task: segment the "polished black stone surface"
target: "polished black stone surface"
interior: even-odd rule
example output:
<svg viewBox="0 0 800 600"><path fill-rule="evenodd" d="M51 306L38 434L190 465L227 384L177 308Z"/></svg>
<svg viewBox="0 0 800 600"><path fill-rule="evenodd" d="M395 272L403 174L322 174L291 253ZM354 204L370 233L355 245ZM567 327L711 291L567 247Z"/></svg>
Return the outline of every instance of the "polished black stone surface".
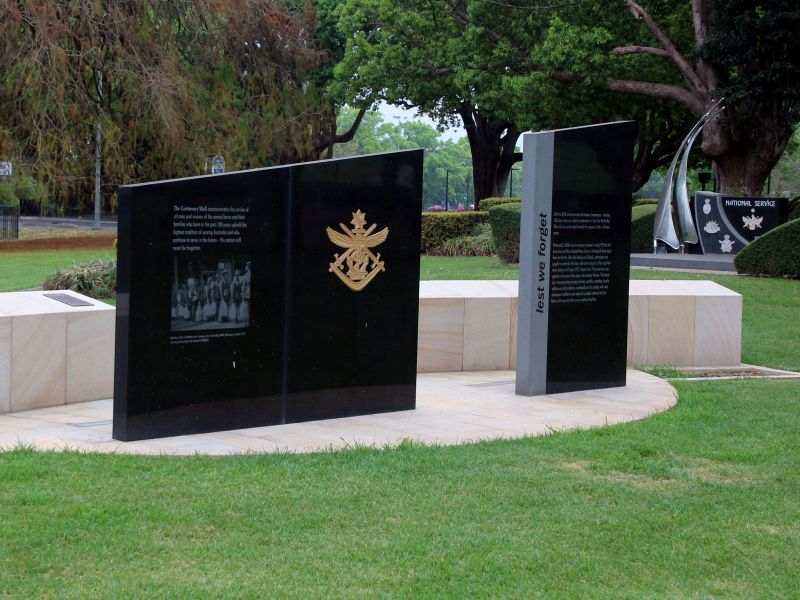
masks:
<svg viewBox="0 0 800 600"><path fill-rule="evenodd" d="M703 254L711 254L734 255L757 237L786 222L788 215L788 198L752 197L733 197L711 192L696 192L694 199L693 210Z"/></svg>
<svg viewBox="0 0 800 600"><path fill-rule="evenodd" d="M118 294L113 438L131 440L414 408L415 402L422 151L411 151L121 187L119 191ZM352 240L359 236L356 221L363 215L365 237L387 229L389 234L349 269L356 279L382 261L383 266L359 292L349 288L346 263L337 277L329 265L348 250L334 244L325 231L329 227Z"/></svg>
<svg viewBox="0 0 800 600"><path fill-rule="evenodd" d="M413 408L416 378L421 179L417 168L410 160L404 164L388 163L381 155L353 161L329 161L298 166L294 173L290 247L291 267L289 282L288 326L290 333L287 343L289 357L286 386L286 421L291 422L375 412L374 407L379 402L382 411ZM365 231L374 226L374 233L389 229L386 240L370 250L386 265L363 290L355 292L327 268L343 250L331 241L325 231L330 228L340 233L352 229L356 208L363 213Z"/></svg>
<svg viewBox="0 0 800 600"><path fill-rule="evenodd" d="M632 161L635 124L630 122L555 131L554 137L553 212L571 214L608 214L609 228L573 229L554 220L552 253L569 244L609 244L609 254L607 260L608 276L596 277L607 281L607 290L591 296L592 300L577 298L559 303L553 303L551 284L550 320L548 330L548 355L547 392L552 393L589 389L624 386L626 378L628 304L629 288ZM561 272L569 277L577 267L586 268L586 259L572 262L561 268L553 261L550 282Z"/></svg>
<svg viewBox="0 0 800 600"><path fill-rule="evenodd" d="M524 159L519 302L516 392L524 396L623 386L626 378L632 163L635 123L621 122L525 135L523 142Z"/></svg>

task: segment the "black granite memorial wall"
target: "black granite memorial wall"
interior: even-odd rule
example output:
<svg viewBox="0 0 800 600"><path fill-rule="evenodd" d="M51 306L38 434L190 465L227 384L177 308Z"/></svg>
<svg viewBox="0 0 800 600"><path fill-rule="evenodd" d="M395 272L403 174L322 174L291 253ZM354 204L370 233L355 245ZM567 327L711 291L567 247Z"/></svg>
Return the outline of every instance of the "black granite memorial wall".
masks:
<svg viewBox="0 0 800 600"><path fill-rule="evenodd" d="M694 214L703 254L735 254L757 237L786 222L788 215L788 198L752 197L733 197L711 192L697 192L694 197Z"/></svg>
<svg viewBox="0 0 800 600"><path fill-rule="evenodd" d="M113 437L122 441L415 408L415 402L422 161L422 151L409 151L120 187L119 193L118 280Z"/></svg>
<svg viewBox="0 0 800 600"><path fill-rule="evenodd" d="M624 386L626 369L632 163L635 123L623 122L523 135L523 202L521 223L520 276L516 390L518 394L531 395Z"/></svg>

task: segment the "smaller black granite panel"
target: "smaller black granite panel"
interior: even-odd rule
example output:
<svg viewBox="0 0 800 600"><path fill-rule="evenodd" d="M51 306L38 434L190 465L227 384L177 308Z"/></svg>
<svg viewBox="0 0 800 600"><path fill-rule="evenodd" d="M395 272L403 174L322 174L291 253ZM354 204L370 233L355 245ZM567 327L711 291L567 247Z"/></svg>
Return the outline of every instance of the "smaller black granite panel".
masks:
<svg viewBox="0 0 800 600"><path fill-rule="evenodd" d="M516 392L531 395L623 386L626 378L627 330L632 164L635 124L630 121L531 134L524 136L523 208L522 215Z"/></svg>
<svg viewBox="0 0 800 600"><path fill-rule="evenodd" d="M632 164L635 123L627 122L562 130L554 132L553 213L547 370L547 393L554 393L585 389L625 386L626 377Z"/></svg>
<svg viewBox="0 0 800 600"><path fill-rule="evenodd" d="M752 197L731 197L711 192L696 192L694 199L694 213L703 254L734 254L759 236L785 222L788 216L788 200L784 198Z"/></svg>
<svg viewBox="0 0 800 600"><path fill-rule="evenodd" d="M46 293L48 294L43 294L43 296L68 305L73 307L88 306L93 306L93 304L82 299L76 297L69 294L63 293Z"/></svg>

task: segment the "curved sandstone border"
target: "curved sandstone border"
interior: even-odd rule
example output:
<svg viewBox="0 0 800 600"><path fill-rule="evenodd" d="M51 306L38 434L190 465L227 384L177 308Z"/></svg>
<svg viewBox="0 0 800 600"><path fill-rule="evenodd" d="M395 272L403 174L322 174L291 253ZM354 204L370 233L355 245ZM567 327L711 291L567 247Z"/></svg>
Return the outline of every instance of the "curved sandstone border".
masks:
<svg viewBox="0 0 800 600"><path fill-rule="evenodd" d="M530 397L515 396L514 391L514 371L496 371L418 374L417 410L157 439L125 443L111 440L111 399L26 411L0 416L0 448L7 449L21 443L45 450L73 449L81 451L179 455L199 454L220 455L253 452L306 452L367 446L379 447L392 446L406 440L429 444L447 445L469 443L493 439L510 439L545 434L553 431L601 426L641 419L669 408L677 402L677 395L670 383L639 371L627 370L627 387Z"/></svg>

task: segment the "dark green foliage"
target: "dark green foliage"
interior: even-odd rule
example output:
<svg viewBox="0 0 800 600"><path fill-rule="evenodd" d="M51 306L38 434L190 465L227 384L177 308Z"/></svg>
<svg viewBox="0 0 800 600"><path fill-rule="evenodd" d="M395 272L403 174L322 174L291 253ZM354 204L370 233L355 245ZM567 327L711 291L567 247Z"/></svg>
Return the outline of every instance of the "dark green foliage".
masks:
<svg viewBox="0 0 800 600"><path fill-rule="evenodd" d="M643 204L632 207L631 236L631 252L636 253L643 253L652 252L652 247L656 206L655 204Z"/></svg>
<svg viewBox="0 0 800 600"><path fill-rule="evenodd" d="M35 179L27 175L9 177L0 179L0 205L7 205L21 207L23 211L35 212L39 212L40 207L45 204L48 196L45 187Z"/></svg>
<svg viewBox="0 0 800 600"><path fill-rule="evenodd" d="M800 219L800 196L790 199L788 205L788 220Z"/></svg>
<svg viewBox="0 0 800 600"><path fill-rule="evenodd" d="M330 39L314 39L316 12L310 3L216 1L166 2L155 0L84 2L76 1L0 0L0 154L22 164L50 189L46 199L30 210L22 197L23 211L53 214L85 211L93 202L96 149L101 150L103 209L114 209L117 184L199 174L204 170L204 155L223 154L229 170L318 158L317 141L331 125L322 84L314 85L311 73L327 60ZM102 138L99 148L94 141L98 132ZM319 12L326 15L330 1ZM326 43L325 53L318 42Z"/></svg>
<svg viewBox="0 0 800 600"><path fill-rule="evenodd" d="M750 0L712 0L711 7L714 19L710 37L696 52L700 56L720 66L721 78L717 92L729 103L748 102L784 103L786 113L796 123L797 114L790 115L790 107L797 107L800 100L800 39L797 34L800 27L800 12L796 1L778 0L763 0L757 3ZM743 118L745 122L752 118L752 124L756 125L759 115L751 114Z"/></svg>
<svg viewBox="0 0 800 600"><path fill-rule="evenodd" d="M19 202L16 195L13 184L9 181L0 179L0 206L19 206Z"/></svg>
<svg viewBox="0 0 800 600"><path fill-rule="evenodd" d="M436 254L441 252L441 248L446 240L471 235L477 225L488 222L489 217L487 211L464 211L466 212L422 213L421 234L421 253L426 254Z"/></svg>
<svg viewBox="0 0 800 600"><path fill-rule="evenodd" d="M734 260L737 272L755 275L764 275L774 277L786 277L800 280L800 220L794 219L764 234L744 248L737 254Z"/></svg>
<svg viewBox="0 0 800 600"><path fill-rule="evenodd" d="M113 297L116 293L116 260L110 259L108 260L96 260L83 264L76 264L71 267L57 271L47 277L43 285L44 290L71 290L95 298L106 298Z"/></svg>
<svg viewBox="0 0 800 600"><path fill-rule="evenodd" d="M479 210L488 211L491 207L496 206L501 204L514 203L520 203L521 199L518 197L488 197L490 198L485 198L479 201Z"/></svg>
<svg viewBox="0 0 800 600"><path fill-rule="evenodd" d="M489 211L489 221L491 225L498 256L503 263L519 263L519 258L521 203L507 203L492 207Z"/></svg>
<svg viewBox="0 0 800 600"><path fill-rule="evenodd" d="M472 235L458 237L445 240L441 246L433 253L437 255L452 256L493 256L495 252L494 238L489 223L482 223L475 228Z"/></svg>

